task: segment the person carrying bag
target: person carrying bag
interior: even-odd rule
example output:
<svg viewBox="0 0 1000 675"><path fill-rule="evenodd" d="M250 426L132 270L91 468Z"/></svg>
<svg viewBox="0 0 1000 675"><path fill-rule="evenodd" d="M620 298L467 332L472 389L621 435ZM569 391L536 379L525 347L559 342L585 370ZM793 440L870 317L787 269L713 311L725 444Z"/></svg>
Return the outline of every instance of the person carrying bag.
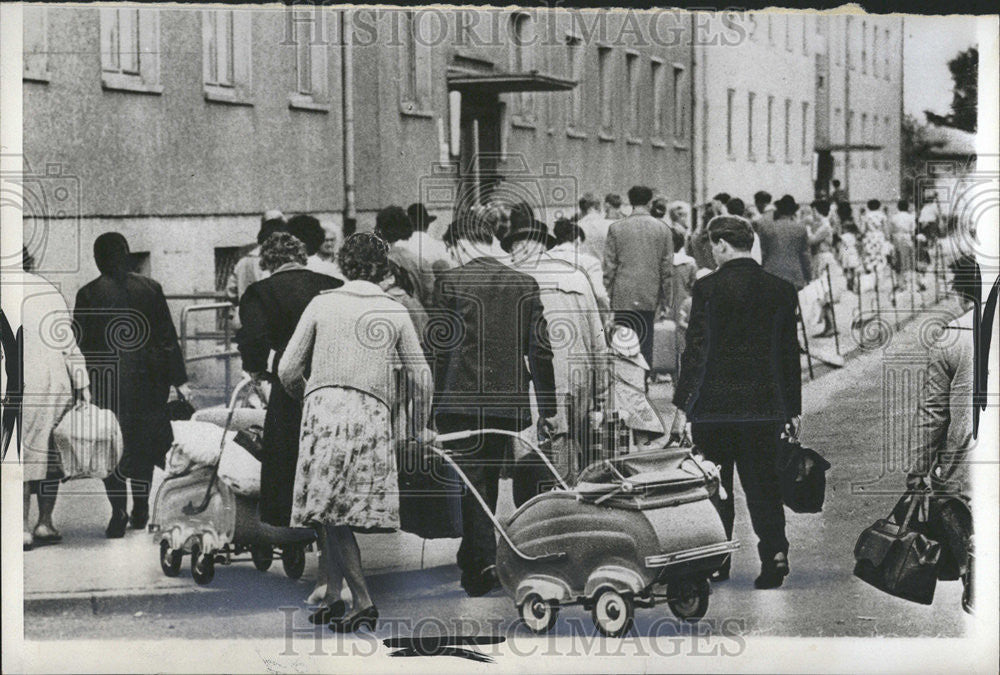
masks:
<svg viewBox="0 0 1000 675"><path fill-rule="evenodd" d="M112 411L100 408L89 401L81 399L77 401L63 417L53 432L53 443L59 455L65 479L88 478L106 479L113 472L121 458L123 450L122 433L117 419Z"/></svg>

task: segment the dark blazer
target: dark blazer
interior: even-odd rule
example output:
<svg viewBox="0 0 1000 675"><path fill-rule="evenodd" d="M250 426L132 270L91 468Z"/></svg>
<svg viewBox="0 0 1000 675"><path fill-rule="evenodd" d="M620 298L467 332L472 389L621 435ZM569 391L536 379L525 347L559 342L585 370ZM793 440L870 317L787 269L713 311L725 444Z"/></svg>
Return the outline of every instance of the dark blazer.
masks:
<svg viewBox="0 0 1000 675"><path fill-rule="evenodd" d="M801 413L801 381L799 349L796 331L797 292L791 284L766 272L751 258L739 258L729 261L694 284L690 318L678 382L673 399L674 404L685 411L690 422L783 421Z"/></svg>
<svg viewBox="0 0 1000 675"><path fill-rule="evenodd" d="M755 228L760 239L762 265L765 270L791 283L798 289L803 288L811 279L811 260L808 230L805 225L788 218L774 220L771 214L766 214L756 223Z"/></svg>
<svg viewBox="0 0 1000 675"><path fill-rule="evenodd" d="M673 243L672 231L666 223L654 217L643 207L636 207L631 215L610 225L605 243L603 265L605 286L609 294L612 311L626 310L655 311L661 306L669 307L672 301Z"/></svg>
<svg viewBox="0 0 1000 675"><path fill-rule="evenodd" d="M520 431L531 424L529 383L533 383L540 415L550 417L555 413L554 382L552 355L537 282L526 274L513 270L495 259L480 257L459 267L443 271L438 276L435 289L436 309L430 313L427 331L428 346L434 357L434 415L439 424L449 428L486 425Z"/></svg>
<svg viewBox="0 0 1000 675"><path fill-rule="evenodd" d="M244 370L248 372L270 372L272 386L265 419L262 442L266 450L261 462L261 485L259 505L261 519L266 523L277 526L288 526L290 522L303 403L286 393L276 375L279 361L306 307L320 292L342 286L342 280L296 266L276 271L268 277L248 286L240 300L239 310L241 326L236 336ZM273 364L266 362L271 350L277 352Z"/></svg>
<svg viewBox="0 0 1000 675"><path fill-rule="evenodd" d="M148 277L130 273L120 281L103 275L82 287L77 294L73 315L79 347L86 360L93 403L116 413L122 432L124 449L120 467L124 476L140 478L155 465L163 467L163 460L174 439L166 406L170 387L187 382L186 370L177 335L161 286Z"/></svg>
<svg viewBox="0 0 1000 675"><path fill-rule="evenodd" d="M240 301L239 309L241 326L236 337L245 372L270 371L276 375L278 361L292 335L305 308L313 298L322 291L337 288L343 285L342 280L299 267L276 271L273 275L249 285ZM275 364L267 364L270 350L276 351Z"/></svg>

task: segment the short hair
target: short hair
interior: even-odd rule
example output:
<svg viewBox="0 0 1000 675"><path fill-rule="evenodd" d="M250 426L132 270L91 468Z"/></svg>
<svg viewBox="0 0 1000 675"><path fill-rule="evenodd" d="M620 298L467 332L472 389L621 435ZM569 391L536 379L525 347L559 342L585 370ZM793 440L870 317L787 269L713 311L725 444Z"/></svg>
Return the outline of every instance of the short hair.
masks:
<svg viewBox="0 0 1000 675"><path fill-rule="evenodd" d="M731 198L726 204L726 209L730 215L742 217L745 215L745 204L740 198Z"/></svg>
<svg viewBox="0 0 1000 675"><path fill-rule="evenodd" d="M325 232L318 219L310 215L304 214L293 216L287 223L287 231L305 244L307 255L314 255L324 243L326 237Z"/></svg>
<svg viewBox="0 0 1000 675"><path fill-rule="evenodd" d="M622 204L622 199L620 195L615 193L609 193L604 197L604 202L616 209L621 208Z"/></svg>
<svg viewBox="0 0 1000 675"><path fill-rule="evenodd" d="M875 199L872 199L867 202L867 210L872 211L877 210L881 208L881 204L879 200Z"/></svg>
<svg viewBox="0 0 1000 675"><path fill-rule="evenodd" d="M713 201L718 201L725 205L731 200L731 196L727 193L723 192L719 192L713 197Z"/></svg>
<svg viewBox="0 0 1000 675"><path fill-rule="evenodd" d="M378 235L390 244L407 239L414 233L413 224L403 207L392 205L382 209L377 213L375 229Z"/></svg>
<svg viewBox="0 0 1000 675"><path fill-rule="evenodd" d="M825 199L816 199L810 205L821 215L825 217L829 215L831 206L829 201Z"/></svg>
<svg viewBox="0 0 1000 675"><path fill-rule="evenodd" d="M772 196L769 192L761 190L754 194L754 199L755 205L759 207L764 206L772 202Z"/></svg>
<svg viewBox="0 0 1000 675"><path fill-rule="evenodd" d="M375 233L354 233L346 239L338 254L338 263L344 277L349 280L362 280L377 283L385 279L390 270L388 256L389 244Z"/></svg>
<svg viewBox="0 0 1000 675"><path fill-rule="evenodd" d="M257 236L257 241L258 245L262 245L267 238L272 234L279 231L287 231L287 227L285 221L280 218L273 218L263 222Z"/></svg>
<svg viewBox="0 0 1000 675"><path fill-rule="evenodd" d="M950 266L953 276L951 287L956 294L969 301L978 304L981 300L981 285L982 281L980 268L974 255L966 253L956 259Z"/></svg>
<svg viewBox="0 0 1000 675"><path fill-rule="evenodd" d="M653 192L651 188L645 186L637 185L630 188L627 193L629 202L632 206L644 206L649 204L653 196Z"/></svg>
<svg viewBox="0 0 1000 675"><path fill-rule="evenodd" d="M658 197L652 201L652 203L650 211L652 216L659 218L663 218L667 213L668 207L667 200L661 197Z"/></svg>
<svg viewBox="0 0 1000 675"><path fill-rule="evenodd" d="M749 222L742 217L732 216L718 216L710 221L708 225L709 238L713 244L721 240L725 240L735 249L742 251L750 251L752 247L754 238L753 230Z"/></svg>
<svg viewBox="0 0 1000 675"><path fill-rule="evenodd" d="M838 188L841 184L841 182L837 179L833 179L832 181L832 185L836 188Z"/></svg>
<svg viewBox="0 0 1000 675"><path fill-rule="evenodd" d="M840 202L837 206L837 214L841 223L853 222L853 213L851 205L847 202Z"/></svg>
<svg viewBox="0 0 1000 675"><path fill-rule="evenodd" d="M286 264L294 262L303 265L307 262L307 250L304 242L289 232L277 231L270 234L261 244L260 259L259 265L264 271L273 272Z"/></svg>
<svg viewBox="0 0 1000 675"><path fill-rule="evenodd" d="M899 211L908 211L909 207L909 202L904 199L897 202L897 207Z"/></svg>
<svg viewBox="0 0 1000 675"><path fill-rule="evenodd" d="M585 213L591 210L600 208L601 204L600 200L593 193L587 192L579 199L579 207L581 212Z"/></svg>
<svg viewBox="0 0 1000 675"><path fill-rule="evenodd" d="M585 241L586 237L582 229L576 224L565 218L559 218L554 225L554 236L558 245L559 244L576 241L576 240Z"/></svg>

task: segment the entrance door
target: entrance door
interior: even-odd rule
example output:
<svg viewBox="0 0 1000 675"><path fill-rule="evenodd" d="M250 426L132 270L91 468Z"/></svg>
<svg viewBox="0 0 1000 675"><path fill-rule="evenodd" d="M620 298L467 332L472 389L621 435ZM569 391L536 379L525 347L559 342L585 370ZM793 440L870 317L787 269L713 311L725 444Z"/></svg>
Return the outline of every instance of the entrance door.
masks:
<svg viewBox="0 0 1000 675"><path fill-rule="evenodd" d="M484 203L492 189L499 181L499 166L501 146L500 140L502 116L500 100L496 94L481 94L476 96L462 95L460 153L460 189L459 202L463 207Z"/></svg>

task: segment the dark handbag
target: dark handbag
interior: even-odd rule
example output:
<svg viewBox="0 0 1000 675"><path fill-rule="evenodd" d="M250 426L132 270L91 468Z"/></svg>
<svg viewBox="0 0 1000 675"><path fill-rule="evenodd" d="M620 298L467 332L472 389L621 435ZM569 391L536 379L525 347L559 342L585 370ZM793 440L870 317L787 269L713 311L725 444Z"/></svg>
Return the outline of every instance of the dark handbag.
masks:
<svg viewBox="0 0 1000 675"><path fill-rule="evenodd" d="M890 514L889 518L879 520L861 533L855 547L854 554L856 561L854 575L875 587L891 595L914 602L928 605L932 603L938 577L938 568L941 552L941 545L918 531L920 524L926 522L927 515L928 493L903 496L893 513L899 513L905 503L906 507L905 516L898 523L895 515ZM921 514L914 523L914 514L921 505Z"/></svg>
<svg viewBox="0 0 1000 675"><path fill-rule="evenodd" d="M191 419L195 411L194 407L183 395L177 387L175 387L177 398L167 403L168 416L171 421L185 421Z"/></svg>
<svg viewBox="0 0 1000 675"><path fill-rule="evenodd" d="M463 485L453 466L439 456L430 452L424 453L416 442L399 443L397 468L398 474L400 529L427 539L462 537L462 517L461 504Z"/></svg>
<svg viewBox="0 0 1000 675"><path fill-rule="evenodd" d="M263 428L258 425L253 425L246 429L238 430L233 441L248 451L253 457L259 461L263 461L264 457L264 449L262 440L263 434Z"/></svg>
<svg viewBox="0 0 1000 675"><path fill-rule="evenodd" d="M776 465L782 502L795 513L816 513L821 512L825 497L825 473L831 467L830 463L815 451L787 438L780 438L776 454Z"/></svg>

